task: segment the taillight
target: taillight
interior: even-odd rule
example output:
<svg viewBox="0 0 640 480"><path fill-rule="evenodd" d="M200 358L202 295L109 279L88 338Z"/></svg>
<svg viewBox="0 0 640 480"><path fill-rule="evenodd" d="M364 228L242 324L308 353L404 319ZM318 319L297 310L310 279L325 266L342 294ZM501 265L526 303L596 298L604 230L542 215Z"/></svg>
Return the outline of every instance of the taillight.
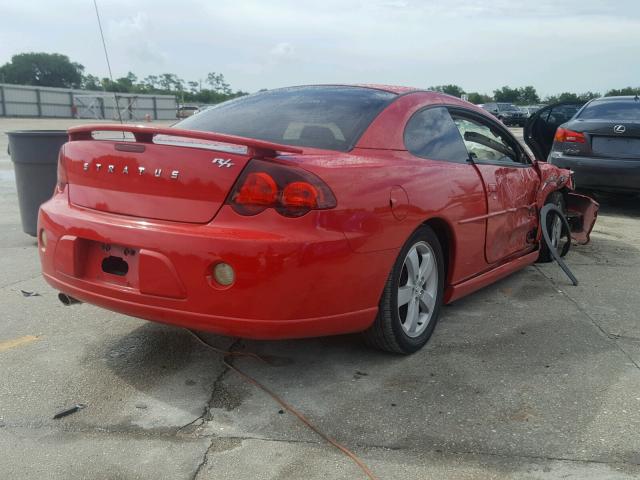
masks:
<svg viewBox="0 0 640 480"><path fill-rule="evenodd" d="M555 135L554 139L558 142L579 143L586 143L586 139L584 134L563 128L558 128Z"/></svg>
<svg viewBox="0 0 640 480"><path fill-rule="evenodd" d="M57 186L58 190L63 191L68 183L67 173L66 166L64 160L64 147L62 147L59 153L57 167Z"/></svg>
<svg viewBox="0 0 640 480"><path fill-rule="evenodd" d="M255 215L269 208L273 208L281 214L288 217L299 217L312 210L335 208L336 200L330 188L319 178L306 170L256 159L252 159L243 172L232 190L227 202L238 213L242 215Z"/></svg>

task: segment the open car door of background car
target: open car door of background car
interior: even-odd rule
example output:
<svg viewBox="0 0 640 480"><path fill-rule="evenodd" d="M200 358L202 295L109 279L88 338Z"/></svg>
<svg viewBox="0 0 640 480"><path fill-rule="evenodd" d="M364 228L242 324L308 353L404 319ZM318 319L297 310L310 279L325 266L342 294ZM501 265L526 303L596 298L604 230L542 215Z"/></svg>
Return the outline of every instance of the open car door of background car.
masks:
<svg viewBox="0 0 640 480"><path fill-rule="evenodd" d="M561 125L571 119L584 104L586 102L561 102L544 107L533 114L526 123L523 132L523 136L526 143L535 155L536 159L546 161L552 146L556 130Z"/></svg>

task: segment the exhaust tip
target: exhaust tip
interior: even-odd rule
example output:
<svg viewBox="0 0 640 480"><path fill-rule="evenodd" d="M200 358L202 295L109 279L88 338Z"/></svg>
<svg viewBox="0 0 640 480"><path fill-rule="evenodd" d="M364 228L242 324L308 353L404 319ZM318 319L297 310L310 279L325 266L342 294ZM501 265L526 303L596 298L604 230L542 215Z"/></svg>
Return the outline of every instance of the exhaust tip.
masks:
<svg viewBox="0 0 640 480"><path fill-rule="evenodd" d="M58 293L58 298L62 304L66 306L70 306L74 304L78 304L82 302L74 298L63 293Z"/></svg>

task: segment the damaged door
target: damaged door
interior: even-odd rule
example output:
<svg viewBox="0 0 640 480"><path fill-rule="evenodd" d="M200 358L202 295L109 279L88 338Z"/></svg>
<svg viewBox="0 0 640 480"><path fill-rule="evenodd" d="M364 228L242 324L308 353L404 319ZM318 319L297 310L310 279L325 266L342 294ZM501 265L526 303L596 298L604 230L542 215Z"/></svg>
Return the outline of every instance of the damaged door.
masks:
<svg viewBox="0 0 640 480"><path fill-rule="evenodd" d="M491 264L499 262L530 247L534 240L534 231L537 225L535 202L537 189L540 182L539 175L521 146L500 126L483 117L460 111L451 111L452 115L467 148L471 160L481 176L484 184L487 202L485 253L486 261Z"/></svg>

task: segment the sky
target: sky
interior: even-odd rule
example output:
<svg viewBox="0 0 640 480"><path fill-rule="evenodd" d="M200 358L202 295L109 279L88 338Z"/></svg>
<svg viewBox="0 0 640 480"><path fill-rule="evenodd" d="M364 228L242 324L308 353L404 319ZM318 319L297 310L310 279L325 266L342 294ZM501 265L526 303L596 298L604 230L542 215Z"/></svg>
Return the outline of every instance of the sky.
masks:
<svg viewBox="0 0 640 480"><path fill-rule="evenodd" d="M468 91L490 93L498 87L534 85L542 96L563 92L604 92L611 88L640 85L640 0L447 0L324 0L320 1L290 0L98 0L114 78L132 71L140 78L169 71L186 80L203 80L210 71L222 73L233 88L251 92L261 89L313 83L377 83L424 87L443 84L458 84ZM8 61L13 54L30 51L61 53L84 65L86 72L102 77L108 74L92 0L0 0L0 65Z"/></svg>

